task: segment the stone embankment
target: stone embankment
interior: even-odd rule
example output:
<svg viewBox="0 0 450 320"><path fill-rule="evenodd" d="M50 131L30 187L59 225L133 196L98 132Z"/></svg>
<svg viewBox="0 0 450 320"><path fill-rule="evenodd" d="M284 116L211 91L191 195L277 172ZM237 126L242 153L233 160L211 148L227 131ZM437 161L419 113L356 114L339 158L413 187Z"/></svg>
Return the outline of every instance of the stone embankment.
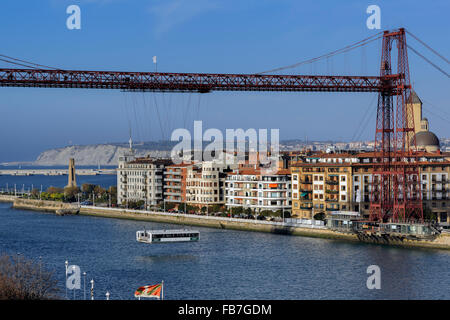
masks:
<svg viewBox="0 0 450 320"><path fill-rule="evenodd" d="M314 237L333 239L342 239L358 241L357 236L350 234L339 234L329 230L322 226L308 225L303 225L291 223L274 222L254 220L199 215L170 213L120 209L114 208L106 208L87 206L80 206L80 214L99 217L104 217L136 220L178 224L183 225L188 225L226 229L266 232L281 234Z"/></svg>
<svg viewBox="0 0 450 320"><path fill-rule="evenodd" d="M189 214L182 214L133 210L87 206L80 206L59 202L17 198L13 196L0 195L0 202L13 202L13 208L41 211L52 212L63 215L66 214L76 214L99 217L126 219L195 226L239 230L263 232L319 238L358 242L360 241L355 234L343 233L332 231L322 226L293 223L274 222L231 218L210 216L201 216ZM443 249L450 250L450 233L443 233L432 241L421 241L405 240L391 245L406 247Z"/></svg>
<svg viewBox="0 0 450 320"><path fill-rule="evenodd" d="M13 208L20 209L40 211L49 212L55 213L59 215L75 214L79 214L79 207L76 205L72 205L72 204L55 201L51 201L28 199L16 198L13 202Z"/></svg>
<svg viewBox="0 0 450 320"><path fill-rule="evenodd" d="M329 239L357 242L360 241L355 234L335 232L321 226L293 224L285 223L231 218L208 216L201 216L186 214L180 214L119 209L113 208L104 208L88 206L80 206L80 215L86 215L100 217L116 218L176 224L239 230L264 232ZM450 251L450 234L444 233L432 241L421 241L405 240L401 242L388 244L394 246L445 249Z"/></svg>
<svg viewBox="0 0 450 320"><path fill-rule="evenodd" d="M11 195L0 195L0 202L12 202L10 203L14 202L14 200L18 197Z"/></svg>

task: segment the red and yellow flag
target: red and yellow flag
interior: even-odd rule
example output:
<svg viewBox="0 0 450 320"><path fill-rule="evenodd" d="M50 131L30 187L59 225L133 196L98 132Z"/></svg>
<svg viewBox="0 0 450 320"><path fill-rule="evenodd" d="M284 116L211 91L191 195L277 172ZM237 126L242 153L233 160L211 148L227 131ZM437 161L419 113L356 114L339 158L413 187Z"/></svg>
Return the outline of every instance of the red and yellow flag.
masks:
<svg viewBox="0 0 450 320"><path fill-rule="evenodd" d="M162 284L155 284L157 285L146 286L142 286L138 288L135 292L135 297L139 297L158 298L158 300L161 296Z"/></svg>

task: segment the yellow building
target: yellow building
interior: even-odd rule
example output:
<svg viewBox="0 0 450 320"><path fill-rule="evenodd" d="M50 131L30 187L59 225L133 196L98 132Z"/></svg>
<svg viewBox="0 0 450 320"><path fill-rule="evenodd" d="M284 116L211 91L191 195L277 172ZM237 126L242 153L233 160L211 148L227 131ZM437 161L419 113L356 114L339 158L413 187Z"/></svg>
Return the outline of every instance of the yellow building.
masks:
<svg viewBox="0 0 450 320"><path fill-rule="evenodd" d="M292 190L292 213L293 217L312 219L316 213L328 213L332 211L338 211L342 210L346 211L351 210L352 198L352 174L351 163L355 160L354 156L347 154L343 154L335 155L325 154L320 157L316 158L315 157L307 158L305 162L293 164L291 168Z"/></svg>
<svg viewBox="0 0 450 320"><path fill-rule="evenodd" d="M304 157L303 161L292 165L291 169L292 187L292 213L294 217L312 219L315 214L322 212L326 215L332 211L345 210L360 212L362 217L368 218L370 213L370 204L373 161L373 152L367 152L353 155L349 154L319 154L314 156ZM419 160L419 173L421 181L422 196L425 215L434 214L440 223L448 226L450 222L450 155L437 152L421 152Z"/></svg>

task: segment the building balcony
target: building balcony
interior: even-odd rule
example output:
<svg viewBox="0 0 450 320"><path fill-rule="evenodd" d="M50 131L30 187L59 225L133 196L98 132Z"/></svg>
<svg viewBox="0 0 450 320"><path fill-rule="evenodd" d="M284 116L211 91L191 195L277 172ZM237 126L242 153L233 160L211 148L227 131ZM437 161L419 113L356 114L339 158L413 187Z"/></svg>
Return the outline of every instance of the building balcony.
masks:
<svg viewBox="0 0 450 320"><path fill-rule="evenodd" d="M165 192L164 195L166 196L170 196L181 197L182 195L181 193L173 192Z"/></svg>
<svg viewBox="0 0 450 320"><path fill-rule="evenodd" d="M339 190L332 190L328 189L324 192L331 194L339 194Z"/></svg>
<svg viewBox="0 0 450 320"><path fill-rule="evenodd" d="M163 180L168 181L181 182L181 178L166 178Z"/></svg>
<svg viewBox="0 0 450 320"><path fill-rule="evenodd" d="M339 181L337 180L326 180L326 183L332 185L338 185L339 183Z"/></svg>
<svg viewBox="0 0 450 320"><path fill-rule="evenodd" d="M179 185L164 185L164 189L181 189L181 186Z"/></svg>

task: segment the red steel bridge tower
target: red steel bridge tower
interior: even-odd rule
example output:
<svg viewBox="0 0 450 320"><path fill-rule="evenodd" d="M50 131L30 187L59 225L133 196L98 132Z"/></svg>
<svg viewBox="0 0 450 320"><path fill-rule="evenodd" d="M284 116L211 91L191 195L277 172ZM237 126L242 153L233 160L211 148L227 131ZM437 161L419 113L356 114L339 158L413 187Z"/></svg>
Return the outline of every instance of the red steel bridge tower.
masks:
<svg viewBox="0 0 450 320"><path fill-rule="evenodd" d="M385 31L382 37L382 50L380 72L380 76L289 75L255 74L220 74L96 71L64 70L40 65L13 58L0 55L10 59L6 62L27 67L18 69L10 69L0 68L0 86L9 87L86 88L91 89L117 89L127 91L203 92L218 91L282 91L291 92L296 91L349 92L379 92L378 100L371 195L370 200L370 220L379 222L423 220L422 197L415 140L412 105L407 103L411 91L405 30L402 28L394 31ZM397 49L396 66L395 71L391 58L391 52L395 45Z"/></svg>
<svg viewBox="0 0 450 320"><path fill-rule="evenodd" d="M390 221L407 221L416 220L423 221L422 197L416 148L412 105L407 103L411 91L405 30L400 29L393 32L385 31L383 35L380 76L384 89L380 90L378 98L376 128L373 163L373 170L371 186L370 220L383 222ZM397 66L394 74L391 52L394 44L397 48ZM395 86L392 82L396 79Z"/></svg>

